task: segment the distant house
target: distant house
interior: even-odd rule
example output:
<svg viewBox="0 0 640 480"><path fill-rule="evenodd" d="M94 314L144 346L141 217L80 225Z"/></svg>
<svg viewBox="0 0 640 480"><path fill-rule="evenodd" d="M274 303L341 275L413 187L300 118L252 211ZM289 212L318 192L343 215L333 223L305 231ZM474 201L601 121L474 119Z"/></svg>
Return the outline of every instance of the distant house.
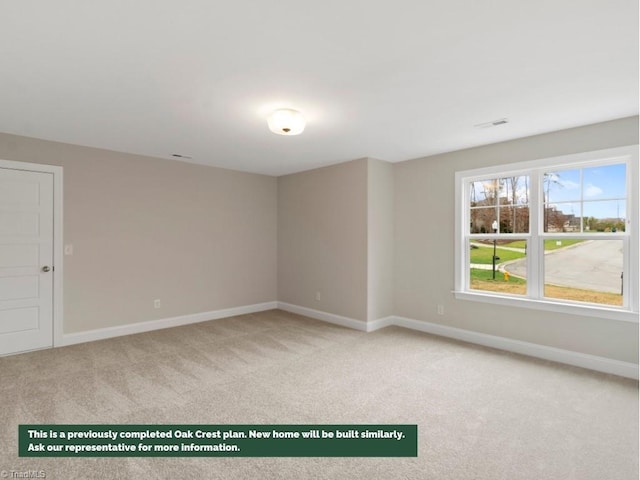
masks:
<svg viewBox="0 0 640 480"><path fill-rule="evenodd" d="M581 224L582 219L581 217L577 217L573 214L568 214L570 215L566 215L566 220L563 227L563 232L579 232Z"/></svg>

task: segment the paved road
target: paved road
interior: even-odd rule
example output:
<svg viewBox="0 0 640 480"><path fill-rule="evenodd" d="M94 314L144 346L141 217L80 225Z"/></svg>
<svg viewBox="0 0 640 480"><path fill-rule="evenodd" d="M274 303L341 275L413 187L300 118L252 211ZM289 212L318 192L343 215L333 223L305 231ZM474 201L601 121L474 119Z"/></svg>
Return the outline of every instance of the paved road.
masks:
<svg viewBox="0 0 640 480"><path fill-rule="evenodd" d="M545 254L545 282L554 284L607 292L620 293L621 283L620 276L623 270L622 240L601 240L599 241L588 241L569 247L551 251ZM518 276L526 277L526 259L521 259L505 265L506 270Z"/></svg>

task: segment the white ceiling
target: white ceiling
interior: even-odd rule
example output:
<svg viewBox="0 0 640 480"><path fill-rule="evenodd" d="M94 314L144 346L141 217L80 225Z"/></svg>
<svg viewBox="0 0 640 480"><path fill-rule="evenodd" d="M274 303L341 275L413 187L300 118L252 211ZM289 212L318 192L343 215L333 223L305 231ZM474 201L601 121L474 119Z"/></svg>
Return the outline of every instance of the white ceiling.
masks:
<svg viewBox="0 0 640 480"><path fill-rule="evenodd" d="M82 0L3 1L0 11L0 132L167 158L176 153L193 157L193 162L274 175L279 175L368 156L393 162L638 114L638 0L321 0L231 0L113 0L98 2ZM300 109L309 120L305 132L296 138L270 134L265 115L278 106ZM483 129L473 125L507 117L509 124Z"/></svg>

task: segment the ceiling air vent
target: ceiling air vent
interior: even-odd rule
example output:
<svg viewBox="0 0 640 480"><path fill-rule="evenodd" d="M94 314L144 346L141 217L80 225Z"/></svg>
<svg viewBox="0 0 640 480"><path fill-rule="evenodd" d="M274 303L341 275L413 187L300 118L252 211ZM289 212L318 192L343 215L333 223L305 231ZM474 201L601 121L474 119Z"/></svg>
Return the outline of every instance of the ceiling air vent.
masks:
<svg viewBox="0 0 640 480"><path fill-rule="evenodd" d="M506 118L501 118L489 122L477 124L474 126L477 128L488 128L500 125L503 125L508 123L508 119Z"/></svg>

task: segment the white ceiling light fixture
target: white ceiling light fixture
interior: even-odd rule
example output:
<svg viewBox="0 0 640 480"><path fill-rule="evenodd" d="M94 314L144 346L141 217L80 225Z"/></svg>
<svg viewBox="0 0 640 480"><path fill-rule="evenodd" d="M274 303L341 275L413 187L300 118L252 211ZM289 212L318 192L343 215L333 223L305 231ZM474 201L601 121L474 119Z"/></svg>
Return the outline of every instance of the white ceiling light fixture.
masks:
<svg viewBox="0 0 640 480"><path fill-rule="evenodd" d="M267 119L269 128L273 133L281 135L297 135L303 132L306 124L304 116L299 111L291 109L278 109L270 114Z"/></svg>

